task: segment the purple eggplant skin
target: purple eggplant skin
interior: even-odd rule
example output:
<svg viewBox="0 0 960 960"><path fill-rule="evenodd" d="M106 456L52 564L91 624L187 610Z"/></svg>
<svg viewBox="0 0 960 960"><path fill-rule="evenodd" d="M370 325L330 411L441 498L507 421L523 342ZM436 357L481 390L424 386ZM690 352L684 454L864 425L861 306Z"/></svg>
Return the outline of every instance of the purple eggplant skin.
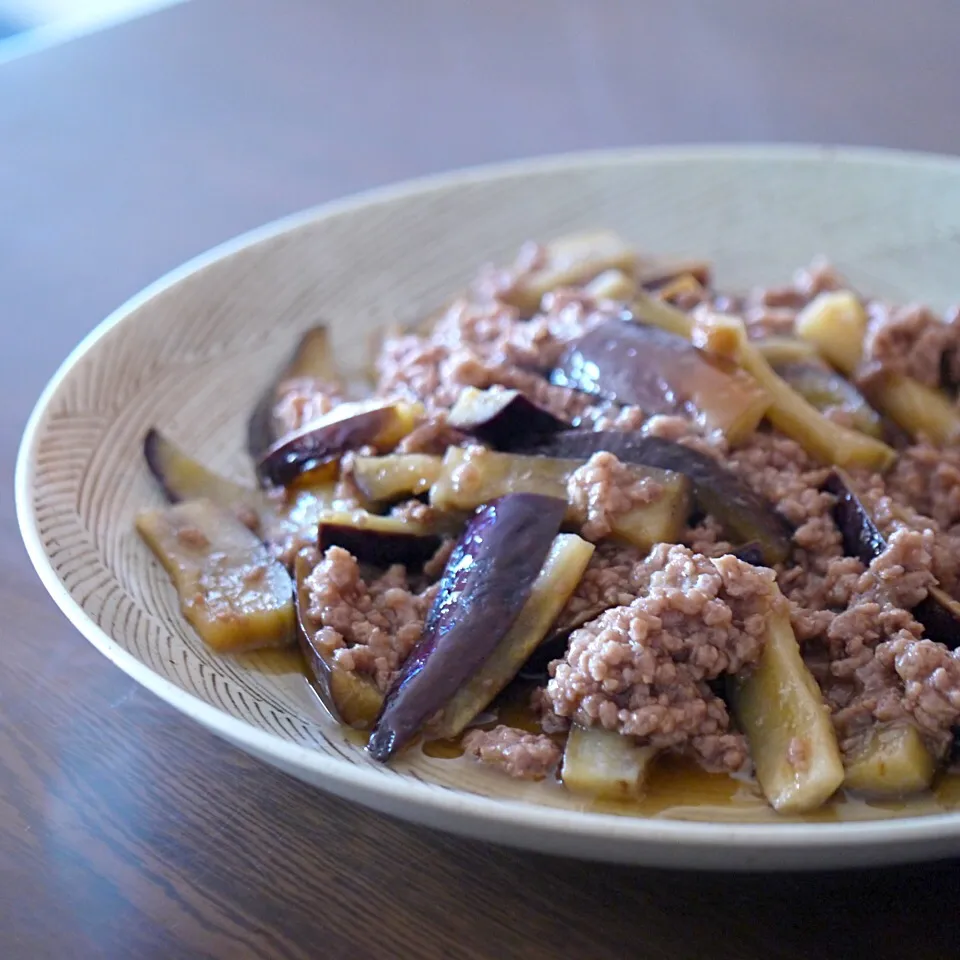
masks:
<svg viewBox="0 0 960 960"><path fill-rule="evenodd" d="M349 450L376 443L383 436L395 442L403 435L401 422L409 416L406 412L400 413L398 402L389 401L343 404L328 415L281 438L263 454L257 463L257 475L262 484L269 485L288 486L301 476L336 459Z"/></svg>
<svg viewBox="0 0 960 960"><path fill-rule="evenodd" d="M555 632L535 649L517 674L518 680L532 682L543 685L550 679L549 672L549 666L552 661L562 659L565 655L573 628Z"/></svg>
<svg viewBox="0 0 960 960"><path fill-rule="evenodd" d="M867 565L886 548L886 541L867 509L856 495L849 480L841 470L834 468L827 479L823 489L835 496L837 501L833 509L833 517L840 531L845 554L855 557ZM939 587L933 587L925 599L910 612L924 627L927 638L953 649L960 647L960 604Z"/></svg>
<svg viewBox="0 0 960 960"><path fill-rule="evenodd" d="M734 556L738 559L745 563L756 566L764 566L762 545L755 541L743 545L734 551Z"/></svg>
<svg viewBox="0 0 960 960"><path fill-rule="evenodd" d="M876 526L869 512L856 495L847 477L839 469L833 469L824 484L824 490L836 497L836 503L832 511L834 520L841 534L844 553L857 559L867 565L886 548L886 540Z"/></svg>
<svg viewBox="0 0 960 960"><path fill-rule="evenodd" d="M462 393L450 413L448 420L450 426L475 437L496 449L502 449L524 437L539 436L571 428L571 424L560 419L544 408L536 404L520 391L511 389L481 391L467 388Z"/></svg>
<svg viewBox="0 0 960 960"><path fill-rule="evenodd" d="M438 594L427 617L423 633L388 692L366 748L375 761L385 762L417 734L425 722L446 704L460 687L469 680L506 634L526 602L566 512L566 501L537 494L508 494L478 509L455 547L441 579Z"/></svg>
<svg viewBox="0 0 960 960"><path fill-rule="evenodd" d="M339 546L351 553L361 562L381 567L399 564L418 569L434 556L442 541L441 536L399 531L392 532L334 523L326 523L321 520L318 529L318 545L321 553L331 546Z"/></svg>
<svg viewBox="0 0 960 960"><path fill-rule="evenodd" d="M559 458L586 459L599 451L608 451L624 462L670 470L688 476L693 484L694 497L700 510L715 517L733 539L758 544L763 562L771 566L785 561L791 552L791 530L785 519L775 511L771 504L748 487L732 472L708 456L683 445L659 437L645 436L637 431L601 431L571 430L517 444L514 452Z"/></svg>
<svg viewBox="0 0 960 960"><path fill-rule="evenodd" d="M248 419L247 428L247 449L255 463L279 438L274 412L279 396L279 387L286 381L296 378L320 380L332 383L339 382L339 375L334 363L328 329L325 324L319 324L305 331L285 365L261 396Z"/></svg>

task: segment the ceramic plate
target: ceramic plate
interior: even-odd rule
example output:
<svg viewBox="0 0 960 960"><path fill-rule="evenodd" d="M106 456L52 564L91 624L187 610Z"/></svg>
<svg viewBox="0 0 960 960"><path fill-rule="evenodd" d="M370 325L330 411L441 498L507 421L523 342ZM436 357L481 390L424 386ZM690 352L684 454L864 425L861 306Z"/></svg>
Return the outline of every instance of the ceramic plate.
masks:
<svg viewBox="0 0 960 960"><path fill-rule="evenodd" d="M960 853L960 813L948 812L949 796L892 806L853 804L811 822L778 820L749 789L703 779L690 794L665 795L630 813L583 808L559 787L515 782L466 761L437 759L419 753L386 768L371 762L360 745L327 718L301 675L282 657L223 658L206 650L181 618L170 582L132 530L136 509L161 499L140 459L144 430L155 424L212 467L241 478L251 473L244 451L244 424L253 402L304 329L322 317L332 326L339 359L347 367L363 363L369 333L389 321L414 322L458 290L483 262L508 260L523 241L596 226L616 229L643 250L711 258L724 288L782 282L818 252L829 255L856 287L899 300L920 299L940 308L959 295L960 161L885 152L804 148L629 151L549 158L431 178L329 204L264 227L210 252L162 279L107 318L68 358L45 391L26 429L15 479L18 511L26 547L49 592L81 633L137 682L237 747L313 785L393 815L473 837L579 857L691 868L816 868L923 859Z"/></svg>

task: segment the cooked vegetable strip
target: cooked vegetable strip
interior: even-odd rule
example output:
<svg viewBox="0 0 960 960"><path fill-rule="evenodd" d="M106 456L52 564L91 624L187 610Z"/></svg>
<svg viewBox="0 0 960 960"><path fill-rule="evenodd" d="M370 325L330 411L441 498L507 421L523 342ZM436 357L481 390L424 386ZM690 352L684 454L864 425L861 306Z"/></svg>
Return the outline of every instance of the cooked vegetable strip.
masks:
<svg viewBox="0 0 960 960"><path fill-rule="evenodd" d="M630 300L636 295L637 289L635 281L621 270L612 269L603 272L597 276L586 285L584 289L589 296L599 299L606 299L625 302Z"/></svg>
<svg viewBox="0 0 960 960"><path fill-rule="evenodd" d="M366 729L371 727L382 706L382 696L371 678L343 668L333 655L334 651L326 647L318 638L318 630L309 616L310 596L305 581L319 560L318 552L306 549L297 556L295 566L297 625L297 635L314 687L330 712L339 721L349 726Z"/></svg>
<svg viewBox="0 0 960 960"><path fill-rule="evenodd" d="M940 446L953 442L960 436L960 414L947 395L910 377L894 373L886 373L874 378L865 389L872 404L915 439L923 437ZM820 294L798 317L797 330L800 335L815 345L826 359L846 375L852 376L860 366L863 354L863 343L868 321L867 315L860 301L849 290Z"/></svg>
<svg viewBox="0 0 960 960"><path fill-rule="evenodd" d="M318 546L321 552L334 545L342 547L362 561L383 566L400 563L415 567L421 566L435 554L441 543L441 534L452 532L454 526L447 517L437 522L422 522L400 517L374 515L362 510L348 511L321 511L318 516Z"/></svg>
<svg viewBox="0 0 960 960"><path fill-rule="evenodd" d="M320 512L336 505L338 494L335 469L332 478L288 489L282 499L269 497L262 490L255 490L230 481L210 471L157 431L151 429L144 440L145 458L149 468L169 500L176 502L183 500L208 499L240 520L244 525L258 533L264 542L280 546L295 541L313 541Z"/></svg>
<svg viewBox="0 0 960 960"><path fill-rule="evenodd" d="M648 775L659 751L653 747L638 744L633 738L599 727L586 728L574 724L570 730L564 752L561 770L561 781L570 791L600 800L614 800L636 799L642 796Z"/></svg>
<svg viewBox="0 0 960 960"><path fill-rule="evenodd" d="M481 390L467 386L461 392L449 415L448 422L450 426L480 439L486 443L498 447L509 441L516 441L529 436L546 434L559 430L570 428L571 424L565 422L532 401L519 391L500 388Z"/></svg>
<svg viewBox="0 0 960 960"><path fill-rule="evenodd" d="M638 283L648 289L659 289L662 285L685 275L691 276L700 284L705 287L709 285L711 280L711 266L709 261L703 260L654 257L655 258L642 258L639 266L635 273Z"/></svg>
<svg viewBox="0 0 960 960"><path fill-rule="evenodd" d="M616 269L631 273L637 262L637 254L615 233L608 231L596 231L562 236L552 241L543 248L543 262L532 271L520 272L511 285L499 295L502 300L516 307L524 314L532 314L538 309L544 294L561 287L582 284L608 270Z"/></svg>
<svg viewBox="0 0 960 960"><path fill-rule="evenodd" d="M514 677L543 639L579 583L595 549L593 545L573 534L561 534L553 542L539 575L532 585L528 599L510 629L473 677L455 694L431 729L440 738L454 738L473 720Z"/></svg>
<svg viewBox="0 0 960 960"><path fill-rule="evenodd" d="M881 441L834 423L826 418L778 376L752 344L744 343L741 349L741 363L771 395L772 403L766 415L775 427L798 442L808 453L826 463L882 471L888 468L896 458L895 451Z"/></svg>
<svg viewBox="0 0 960 960"><path fill-rule="evenodd" d="M820 359L773 364L774 371L801 396L819 411L836 410L841 411L849 417L851 426L861 433L877 438L882 436L883 424L880 416L851 382L836 372Z"/></svg>
<svg viewBox="0 0 960 960"><path fill-rule="evenodd" d="M810 362L820 361L821 357L814 345L802 339L783 336L772 336L754 341L756 348L761 354L775 369L783 364Z"/></svg>
<svg viewBox="0 0 960 960"><path fill-rule="evenodd" d="M745 440L756 428L771 402L765 390L733 362L698 350L683 336L649 325L611 319L592 329L570 344L551 376L553 384L573 388L622 404L638 406L648 413L679 414L689 410L697 421L710 430L720 430L733 444Z"/></svg>
<svg viewBox="0 0 960 960"><path fill-rule="evenodd" d="M370 501L389 502L426 493L440 474L442 457L423 454L392 454L385 456L354 457L352 463L352 474L357 486Z"/></svg>
<svg viewBox="0 0 960 960"><path fill-rule="evenodd" d="M935 761L916 728L910 724L876 727L871 731L862 748L847 758L844 787L869 795L904 796L924 790L932 783L936 768Z"/></svg>
<svg viewBox="0 0 960 960"><path fill-rule="evenodd" d="M821 354L835 367L846 375L852 375L861 362L863 342L868 320L866 312L855 294L847 290L821 293L803 309L797 318L795 329L800 337L815 345Z"/></svg>
<svg viewBox="0 0 960 960"><path fill-rule="evenodd" d="M747 736L759 783L770 804L781 813L803 813L820 807L844 782L844 769L830 717L819 688L803 661L790 623L789 608L781 600L768 618L764 652L752 672L734 679L730 685L730 698L739 726Z"/></svg>
<svg viewBox="0 0 960 960"><path fill-rule="evenodd" d="M267 500L261 492L236 483L214 473L190 456L172 441L152 427L145 436L143 443L144 458L149 469L168 500L173 503L193 499L208 499L237 515L244 515L252 527L266 506Z"/></svg>
<svg viewBox="0 0 960 960"><path fill-rule="evenodd" d="M692 274L686 273L676 277L656 288L655 292L657 297L665 301L669 301L686 294L700 294L704 292L702 285Z"/></svg>
<svg viewBox="0 0 960 960"><path fill-rule="evenodd" d="M136 519L136 529L170 576L179 595L182 613L204 641L217 652L235 652L288 645L296 639L292 584L286 570L272 558L254 534L234 517L208 500L197 500L139 513Z"/></svg>
<svg viewBox="0 0 960 960"><path fill-rule="evenodd" d="M749 342L744 335L741 345L739 361L741 365L769 395L771 403L766 416L775 427L801 444L810 454L827 463L878 470L885 470L895 459L895 452L880 441L834 423L826 418L778 376L754 343ZM636 317L666 330L690 337L694 324L690 317L668 304L640 295L633 305L633 312Z"/></svg>
<svg viewBox="0 0 960 960"><path fill-rule="evenodd" d="M865 389L876 407L915 439L925 438L939 446L950 444L960 438L960 413L955 405L944 392L925 385L914 379L898 374L888 373L879 377Z"/></svg>
<svg viewBox="0 0 960 960"><path fill-rule="evenodd" d="M274 416L274 412L282 386L298 379L315 381L334 386L340 384L340 375L337 369L330 341L328 328L324 325L317 325L304 333L288 363L265 391L248 420L247 447L254 459L259 458L266 449L277 440L282 431Z"/></svg>
<svg viewBox="0 0 960 960"><path fill-rule="evenodd" d="M438 593L427 618L422 637L408 657L388 693L366 748L374 759L383 763L415 736L429 718L436 714L479 671L517 619L541 570L560 525L564 509L564 501L534 494L511 494L478 510L457 544L442 577Z"/></svg>
<svg viewBox="0 0 960 960"><path fill-rule="evenodd" d="M754 541L765 562L770 566L786 561L791 548L790 528L769 502L743 483L734 473L707 455L673 441L629 431L590 431L578 430L557 433L521 450L526 453L549 457L585 459L602 450L609 451L622 461L682 473L691 479L694 498L699 508L719 521L731 540Z"/></svg>
<svg viewBox="0 0 960 960"><path fill-rule="evenodd" d="M312 422L282 438L263 454L257 465L257 473L262 481L279 485L288 485L303 474L312 472L349 451L370 445L382 452L389 451L405 436L412 431L422 413L420 406L398 401L374 400L341 404L328 415Z"/></svg>
<svg viewBox="0 0 960 960"><path fill-rule="evenodd" d="M477 449L449 448L444 459L440 476L431 489L430 500L432 505L442 510L468 510L508 493L537 492L567 500L567 482L573 472L583 465L583 461L521 456ZM648 548L658 542L677 542L689 512L689 481L683 475L651 468L631 467L638 480L649 479L662 485L662 492L656 499L612 518L613 535L642 548ZM567 522L574 523L580 519L573 507L568 507Z"/></svg>
<svg viewBox="0 0 960 960"><path fill-rule="evenodd" d="M711 313L696 318L692 328L690 339L693 345L709 354L729 360L735 360L738 354L743 332L739 318L718 313Z"/></svg>
<svg viewBox="0 0 960 960"><path fill-rule="evenodd" d="M631 314L635 319L688 339L692 336L694 322L692 317L677 308L646 293L640 292L631 305Z"/></svg>

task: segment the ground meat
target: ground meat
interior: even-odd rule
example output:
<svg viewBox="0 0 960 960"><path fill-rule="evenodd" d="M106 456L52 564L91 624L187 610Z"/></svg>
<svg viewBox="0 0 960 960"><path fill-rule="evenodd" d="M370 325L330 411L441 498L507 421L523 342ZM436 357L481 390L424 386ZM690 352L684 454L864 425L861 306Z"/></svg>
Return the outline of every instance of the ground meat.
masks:
<svg viewBox="0 0 960 960"><path fill-rule="evenodd" d="M868 304L869 319L864 344L862 377L869 377L881 373L894 372L910 376L929 386L936 387L941 384L944 372L956 364L960 351L960 324L944 322L927 307L916 304L896 306L874 301Z"/></svg>
<svg viewBox="0 0 960 960"><path fill-rule="evenodd" d="M317 641L343 668L372 677L381 691L387 690L397 669L403 662L421 635L425 618L438 588L433 585L417 595L408 588L406 572L402 566L393 566L378 579L368 584L362 578L357 560L345 550L335 546L329 548L306 580L310 601L307 616L317 628Z"/></svg>
<svg viewBox="0 0 960 960"><path fill-rule="evenodd" d="M578 585L558 618L558 628L563 629L586 622L584 618L591 619L607 608L629 604L638 595L637 580L633 573L644 558L642 553L634 547L608 542L598 544Z"/></svg>
<svg viewBox="0 0 960 960"><path fill-rule="evenodd" d="M663 544L655 547L636 573L643 593L629 605L613 608L572 634L565 659L551 665L552 676L545 691L555 713L587 725L599 724L662 748L691 749L709 767L730 770L742 769L748 757L744 737L731 731L726 706L710 689L706 682L724 673L734 673L757 660L762 649L764 623L774 597L773 572L726 557L712 561L681 546Z"/></svg>
<svg viewBox="0 0 960 960"><path fill-rule="evenodd" d="M431 580L436 580L440 578L443 573L456 545L457 541L451 538L445 538L432 557L424 563L423 572L426 577Z"/></svg>
<svg viewBox="0 0 960 960"><path fill-rule="evenodd" d="M735 548L732 544L723 539L723 529L720 523L708 515L696 526L687 528L681 541L694 552L711 558L733 553Z"/></svg>
<svg viewBox="0 0 960 960"><path fill-rule="evenodd" d="M602 406L588 408L581 416L581 425L588 425L597 431L632 431L641 429L647 419L642 408L630 405L621 407L615 404L606 404Z"/></svg>
<svg viewBox="0 0 960 960"><path fill-rule="evenodd" d="M417 499L409 499L393 505L390 510L390 517L417 524L429 524L436 521L441 514L437 509Z"/></svg>
<svg viewBox="0 0 960 960"><path fill-rule="evenodd" d="M545 778L558 763L561 757L561 748L547 736L531 734L519 729L501 725L489 731L472 730L463 737L463 745L467 754L484 763L496 766L513 778L539 780Z"/></svg>
<svg viewBox="0 0 960 960"><path fill-rule="evenodd" d="M866 567L853 558L830 559L823 576L807 579L820 587L814 596L809 588L802 598L799 639L817 638L805 653L812 653L814 660L825 654L827 666L815 674L833 711L833 720L842 747L847 751L857 744L862 733L876 721L887 722L909 715L902 684L894 670L881 657L887 642L914 642L922 636L922 628L909 611L924 599L935 578L931 574L933 531L915 531L902 526L889 535L887 548ZM801 595L795 591L791 598L796 601Z"/></svg>
<svg viewBox="0 0 960 960"><path fill-rule="evenodd" d="M558 416L572 422L590 406L590 397L570 389L551 385L543 375L556 364L567 344L612 315L610 308L602 308L578 292L560 291L545 299L545 311L529 320L521 320L515 309L495 300L478 303L458 299L441 317L428 337L409 334L385 338L376 366L378 374L377 393L382 396L403 396L423 402L431 413L441 413L454 404L464 385L484 389L496 385L517 389Z"/></svg>
<svg viewBox="0 0 960 960"><path fill-rule="evenodd" d="M273 413L274 420L278 434L282 434L298 429L308 423L329 413L344 400L341 385L313 378L290 378L278 385Z"/></svg>
<svg viewBox="0 0 960 960"><path fill-rule="evenodd" d="M789 336L793 334L798 310L794 309L773 307L761 305L748 307L743 317L749 339L761 339L773 336Z"/></svg>
<svg viewBox="0 0 960 960"><path fill-rule="evenodd" d="M570 728L570 720L565 717L561 717L554 712L552 703L543 687L535 687L532 692L530 698L530 708L539 719L541 731L547 734L564 733Z"/></svg>
<svg viewBox="0 0 960 960"><path fill-rule="evenodd" d="M443 455L449 446L458 446L467 441L467 436L448 424L446 412L439 412L419 425L398 444L394 452L398 454L410 454L414 453Z"/></svg>
<svg viewBox="0 0 960 960"><path fill-rule="evenodd" d="M960 527L954 525L948 530L943 530L934 518L919 513L901 499L888 495L886 479L873 474L865 482L862 476L856 478L862 486L858 493L883 534L888 537L896 530L902 528L932 532L932 572L942 588L952 595L960 595Z"/></svg>
<svg viewBox="0 0 960 960"><path fill-rule="evenodd" d="M908 505L917 513L932 518L942 529L947 531L960 524L960 449L954 448L939 449L929 444L924 443L910 446L903 450L897 462L884 479L886 490L895 500Z"/></svg>
<svg viewBox="0 0 960 960"><path fill-rule="evenodd" d="M546 266L548 261L548 251L544 245L528 240L521 247L512 265L508 267L501 267L490 264L483 266L471 289L480 301L495 300L507 293L520 281Z"/></svg>
<svg viewBox="0 0 960 960"><path fill-rule="evenodd" d="M794 332L797 315L809 302L822 292L840 289L845 285L842 279L824 258L815 258L808 267L800 269L795 273L791 285L753 288L743 302L725 311L742 314L750 339L759 339L770 336L791 336Z"/></svg>
<svg viewBox="0 0 960 960"><path fill-rule="evenodd" d="M744 445L731 453L729 463L745 483L772 502L777 510L791 523L798 526L810 519L822 515L832 504L830 497L819 492L830 470L816 462L793 440L772 432L758 432Z"/></svg>
<svg viewBox="0 0 960 960"><path fill-rule="evenodd" d="M836 291L847 286L846 281L824 256L816 256L808 266L797 270L793 277L793 287L806 298L807 302L824 292Z"/></svg>
<svg viewBox="0 0 960 960"><path fill-rule="evenodd" d="M884 665L890 664L904 684L903 706L916 722L921 731L941 741L944 750L950 742L950 728L960 723L960 650L949 651L943 645L927 640L918 640L902 637L883 645L877 650L877 660Z"/></svg>
<svg viewBox="0 0 960 960"><path fill-rule="evenodd" d="M567 483L568 502L577 515L583 537L593 541L609 536L617 519L637 507L655 502L663 493L663 485L648 477L638 477L635 471L609 452L598 452L571 474Z"/></svg>

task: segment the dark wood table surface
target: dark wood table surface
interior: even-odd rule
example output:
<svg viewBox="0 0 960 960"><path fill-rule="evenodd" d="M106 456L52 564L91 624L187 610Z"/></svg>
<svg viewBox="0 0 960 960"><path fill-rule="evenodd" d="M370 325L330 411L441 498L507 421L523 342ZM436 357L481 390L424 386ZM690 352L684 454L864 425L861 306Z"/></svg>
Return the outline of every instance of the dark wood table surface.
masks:
<svg viewBox="0 0 960 960"><path fill-rule="evenodd" d="M665 142L783 140L875 144L960 153L960 4L955 0L863 0L644 2L533 0L197 0L0 66L0 459L8 482L23 422L43 385L72 346L105 314L144 284L204 248L280 214L371 185L461 165L585 147ZM20 545L9 482L0 503L0 958L265 958L709 958L957 957L960 865L794 876L703 876L579 863L462 841L374 815L306 787L221 743L136 686L83 641L47 598Z"/></svg>

